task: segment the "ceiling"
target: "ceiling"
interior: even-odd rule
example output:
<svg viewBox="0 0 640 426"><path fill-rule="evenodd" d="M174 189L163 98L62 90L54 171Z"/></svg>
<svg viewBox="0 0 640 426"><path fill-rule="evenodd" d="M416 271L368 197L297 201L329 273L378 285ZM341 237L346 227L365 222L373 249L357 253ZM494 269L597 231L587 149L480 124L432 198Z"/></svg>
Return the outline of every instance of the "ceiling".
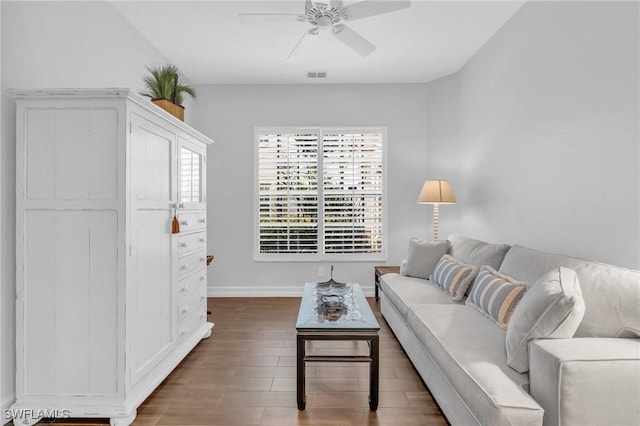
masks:
<svg viewBox="0 0 640 426"><path fill-rule="evenodd" d="M409 8L348 22L348 26L377 46L377 50L362 58L325 30L303 61L291 63L286 61L290 52L311 25L306 22L240 21L239 13L304 13L304 0L274 1L155 1L142 1L113 1L112 5L154 46L183 72L193 84L403 83L426 82L456 72L483 46L522 5L525 1L441 1L413 0ZM326 79L308 79L307 72L327 72ZM345 6L356 2L344 0Z"/></svg>

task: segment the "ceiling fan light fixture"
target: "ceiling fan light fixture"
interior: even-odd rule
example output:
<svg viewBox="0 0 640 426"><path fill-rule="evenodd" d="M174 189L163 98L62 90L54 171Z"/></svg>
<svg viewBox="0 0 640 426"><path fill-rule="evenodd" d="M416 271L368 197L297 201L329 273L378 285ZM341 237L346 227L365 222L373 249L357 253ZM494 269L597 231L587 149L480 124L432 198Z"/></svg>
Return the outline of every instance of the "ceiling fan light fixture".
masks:
<svg viewBox="0 0 640 426"><path fill-rule="evenodd" d="M320 30L331 29L332 35L354 51L363 57L367 56L376 50L376 46L359 34L341 22L350 21L387 13L406 8L410 6L410 0L396 0L392 1L364 0L345 6L342 0L323 0L319 1L305 0L305 15L279 14L241 14L241 18L246 19L259 17L270 19L277 17L282 17L288 20L294 18L299 22L307 22L315 27L310 30L306 31L288 56L287 63L301 60L318 37Z"/></svg>

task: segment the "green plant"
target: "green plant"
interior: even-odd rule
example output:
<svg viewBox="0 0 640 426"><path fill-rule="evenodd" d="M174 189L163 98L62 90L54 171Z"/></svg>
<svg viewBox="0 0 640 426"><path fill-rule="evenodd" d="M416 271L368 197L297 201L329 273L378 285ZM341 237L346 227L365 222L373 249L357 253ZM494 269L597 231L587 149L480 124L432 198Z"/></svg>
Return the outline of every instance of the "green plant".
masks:
<svg viewBox="0 0 640 426"><path fill-rule="evenodd" d="M141 95L149 97L153 100L158 99L165 99L179 105L182 104L184 94L187 94L194 98L196 97L195 91L193 87L181 81L181 75L176 65L164 65L156 67L146 67L151 75L144 77L144 82L146 89Z"/></svg>

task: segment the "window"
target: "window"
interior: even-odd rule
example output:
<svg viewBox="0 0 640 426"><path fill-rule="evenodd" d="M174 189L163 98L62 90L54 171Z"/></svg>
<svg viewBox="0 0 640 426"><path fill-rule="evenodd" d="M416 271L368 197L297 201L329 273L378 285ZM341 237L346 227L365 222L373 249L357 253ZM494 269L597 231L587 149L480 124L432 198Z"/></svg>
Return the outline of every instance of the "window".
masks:
<svg viewBox="0 0 640 426"><path fill-rule="evenodd" d="M386 257L384 211L385 165L384 147L386 136L386 128L256 128L256 180L255 255L257 260L382 260Z"/></svg>

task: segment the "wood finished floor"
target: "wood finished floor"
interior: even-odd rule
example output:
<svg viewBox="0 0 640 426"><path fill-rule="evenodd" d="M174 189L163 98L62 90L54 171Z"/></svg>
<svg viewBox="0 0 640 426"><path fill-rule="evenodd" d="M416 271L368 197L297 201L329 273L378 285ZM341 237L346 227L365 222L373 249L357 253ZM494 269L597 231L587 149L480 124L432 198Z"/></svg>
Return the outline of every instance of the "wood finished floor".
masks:
<svg viewBox="0 0 640 426"><path fill-rule="evenodd" d="M366 425L391 426L448 425L446 420L386 323L380 315L379 304L372 299L368 299L380 324L380 400L378 412L368 410L368 366L364 364L309 364L307 368L307 409L301 412L296 408L295 328L300 298L209 298L208 304L215 327L210 338L202 341L140 407L134 425L270 425L274 426L307 425L329 426ZM367 351L365 342L309 342L307 353L355 354ZM108 424L108 419L59 419L46 421L58 425L89 425Z"/></svg>

